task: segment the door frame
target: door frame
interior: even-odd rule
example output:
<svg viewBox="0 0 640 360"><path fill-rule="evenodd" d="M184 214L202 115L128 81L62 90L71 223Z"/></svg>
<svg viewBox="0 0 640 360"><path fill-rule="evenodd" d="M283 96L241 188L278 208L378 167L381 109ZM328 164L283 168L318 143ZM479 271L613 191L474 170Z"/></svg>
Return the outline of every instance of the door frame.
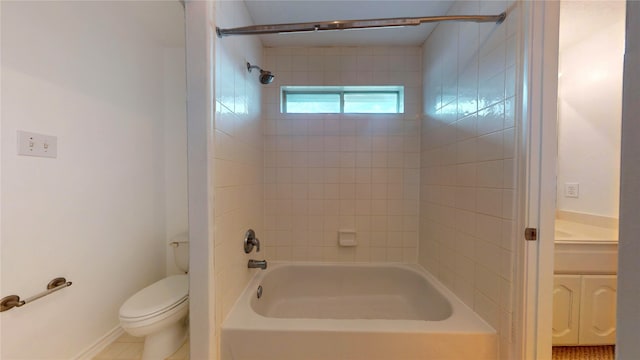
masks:
<svg viewBox="0 0 640 360"><path fill-rule="evenodd" d="M215 302L213 229L210 220L213 209L213 201L210 192L214 169L208 164L213 155L213 146L209 144L214 112L213 103L209 100L215 98L214 89L215 64L214 43L216 36L209 20L214 18L214 1L185 0L186 69L187 89L188 190L189 248L189 298L190 358L217 360L215 317Z"/></svg>
<svg viewBox="0 0 640 360"><path fill-rule="evenodd" d="M554 248L554 226L556 202L557 120L559 13L559 1L523 1L523 32L521 50L521 78L519 82L522 96L520 113L522 121L519 136L519 210L517 226L517 263L516 274L517 278L515 315L516 319L516 353L518 358L530 360L551 358L551 344ZM537 228L537 241L524 240L524 228Z"/></svg>

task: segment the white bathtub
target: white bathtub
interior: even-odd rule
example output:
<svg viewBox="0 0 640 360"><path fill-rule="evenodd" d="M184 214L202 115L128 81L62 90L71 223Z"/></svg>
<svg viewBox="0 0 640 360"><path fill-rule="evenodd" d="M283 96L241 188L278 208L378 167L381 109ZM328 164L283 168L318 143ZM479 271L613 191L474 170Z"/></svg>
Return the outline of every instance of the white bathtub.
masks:
<svg viewBox="0 0 640 360"><path fill-rule="evenodd" d="M251 359L282 360L343 359L347 360L368 359L393 360L426 359L476 360L497 358L497 338L495 330L458 299L432 276L416 265L366 264L349 265L343 264L304 264L270 263L268 270L257 273L223 323L221 343L222 360L247 360ZM257 299L258 286L262 286L262 297Z"/></svg>

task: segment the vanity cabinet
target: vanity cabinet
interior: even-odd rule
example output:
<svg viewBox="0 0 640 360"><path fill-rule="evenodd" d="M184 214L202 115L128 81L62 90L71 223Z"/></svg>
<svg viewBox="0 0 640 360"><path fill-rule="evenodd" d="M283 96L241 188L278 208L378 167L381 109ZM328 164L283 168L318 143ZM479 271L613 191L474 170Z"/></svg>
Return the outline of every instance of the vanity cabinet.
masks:
<svg viewBox="0 0 640 360"><path fill-rule="evenodd" d="M616 275L563 275L554 275L553 308L553 345L595 345L614 344L616 332L616 298L617 282Z"/></svg>
<svg viewBox="0 0 640 360"><path fill-rule="evenodd" d="M578 344L579 334L579 328L581 285L582 275L554 275L553 305L553 345L563 345Z"/></svg>

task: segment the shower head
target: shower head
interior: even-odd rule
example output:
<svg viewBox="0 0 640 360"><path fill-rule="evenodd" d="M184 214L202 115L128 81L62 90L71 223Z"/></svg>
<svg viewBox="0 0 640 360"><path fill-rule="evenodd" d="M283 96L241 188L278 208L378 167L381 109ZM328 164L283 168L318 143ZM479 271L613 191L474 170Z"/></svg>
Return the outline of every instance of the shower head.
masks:
<svg viewBox="0 0 640 360"><path fill-rule="evenodd" d="M259 79L260 83L265 84L270 84L273 80L275 76L269 71L267 71L261 70L260 73Z"/></svg>
<svg viewBox="0 0 640 360"><path fill-rule="evenodd" d="M260 70L259 80L261 84L270 84L273 80L275 76L269 71L264 70L259 67L260 66L252 65L248 62L247 63L247 69L250 73L253 68Z"/></svg>

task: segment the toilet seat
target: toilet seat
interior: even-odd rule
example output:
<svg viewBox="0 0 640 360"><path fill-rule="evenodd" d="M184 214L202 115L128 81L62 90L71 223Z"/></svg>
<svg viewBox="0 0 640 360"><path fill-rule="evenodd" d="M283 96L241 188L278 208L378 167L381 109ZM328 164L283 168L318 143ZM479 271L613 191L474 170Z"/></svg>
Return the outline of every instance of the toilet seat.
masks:
<svg viewBox="0 0 640 360"><path fill-rule="evenodd" d="M188 301L188 275L176 275L165 278L139 291L126 301L119 310L120 319L126 322L136 322L157 317L164 313L168 312Z"/></svg>

